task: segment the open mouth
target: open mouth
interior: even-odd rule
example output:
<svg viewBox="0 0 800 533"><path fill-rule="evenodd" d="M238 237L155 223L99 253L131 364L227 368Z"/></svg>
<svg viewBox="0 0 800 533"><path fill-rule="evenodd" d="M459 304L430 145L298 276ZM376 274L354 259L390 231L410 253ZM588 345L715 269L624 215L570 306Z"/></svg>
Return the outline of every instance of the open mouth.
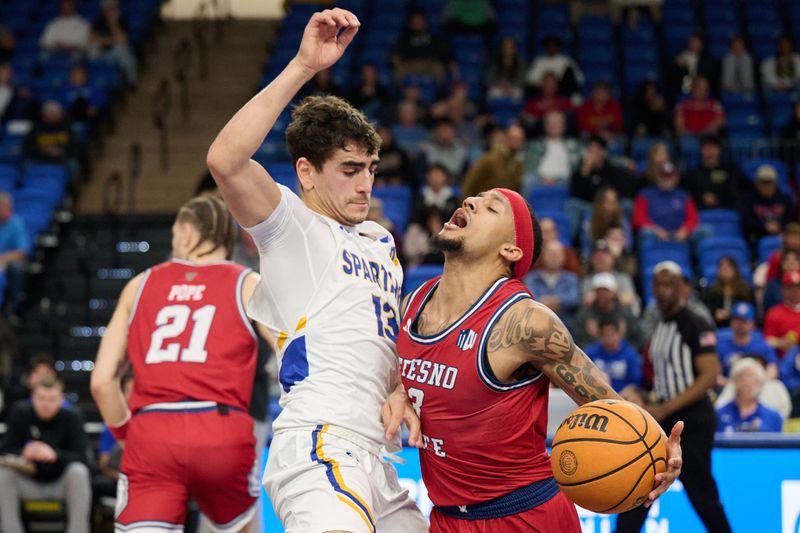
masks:
<svg viewBox="0 0 800 533"><path fill-rule="evenodd" d="M469 220L465 211L461 208L458 208L453 214L451 218L446 225L451 227L450 229L460 228L464 228L469 224Z"/></svg>

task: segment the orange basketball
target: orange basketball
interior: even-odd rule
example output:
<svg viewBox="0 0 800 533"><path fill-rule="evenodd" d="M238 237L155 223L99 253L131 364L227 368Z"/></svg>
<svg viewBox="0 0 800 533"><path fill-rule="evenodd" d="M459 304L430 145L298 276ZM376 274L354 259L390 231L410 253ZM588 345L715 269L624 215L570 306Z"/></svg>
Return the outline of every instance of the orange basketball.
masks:
<svg viewBox="0 0 800 533"><path fill-rule="evenodd" d="M632 403L618 400L598 400L583 405L566 417L557 430L552 444L551 463L555 478L564 493L577 504L586 509L600 513L614 514L629 510L642 504L655 485L655 475L665 471L667 458L666 435L651 415Z"/></svg>

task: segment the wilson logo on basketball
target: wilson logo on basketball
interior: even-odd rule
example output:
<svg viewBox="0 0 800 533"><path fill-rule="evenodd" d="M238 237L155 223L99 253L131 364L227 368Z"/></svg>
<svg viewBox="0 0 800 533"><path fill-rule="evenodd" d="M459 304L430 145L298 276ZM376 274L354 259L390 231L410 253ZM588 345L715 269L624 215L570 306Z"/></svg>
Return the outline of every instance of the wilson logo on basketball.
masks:
<svg viewBox="0 0 800 533"><path fill-rule="evenodd" d="M609 420L607 416L595 414L588 415L584 413L573 415L566 417L559 428L566 426L570 429L573 429L579 427L604 433L607 431L607 427Z"/></svg>

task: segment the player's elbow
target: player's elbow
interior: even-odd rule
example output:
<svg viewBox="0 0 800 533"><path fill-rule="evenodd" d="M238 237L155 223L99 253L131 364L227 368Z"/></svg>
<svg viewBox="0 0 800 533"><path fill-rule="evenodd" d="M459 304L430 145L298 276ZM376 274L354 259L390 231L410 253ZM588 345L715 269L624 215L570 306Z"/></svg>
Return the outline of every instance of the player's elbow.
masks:
<svg viewBox="0 0 800 533"><path fill-rule="evenodd" d="M103 396L104 392L114 384L114 380L113 376L109 376L95 369L91 374L90 385L90 391L94 399L97 400Z"/></svg>
<svg viewBox="0 0 800 533"><path fill-rule="evenodd" d="M218 139L210 148L207 154L206 163L213 177L218 184L231 178L246 161L240 161L232 154L222 146L220 144Z"/></svg>

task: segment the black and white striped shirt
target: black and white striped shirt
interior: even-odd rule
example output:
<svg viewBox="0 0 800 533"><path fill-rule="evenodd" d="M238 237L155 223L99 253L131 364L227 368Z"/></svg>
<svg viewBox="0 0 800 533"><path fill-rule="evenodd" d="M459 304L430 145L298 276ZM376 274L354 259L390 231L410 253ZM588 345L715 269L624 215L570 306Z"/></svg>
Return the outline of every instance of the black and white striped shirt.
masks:
<svg viewBox="0 0 800 533"><path fill-rule="evenodd" d="M685 307L670 319L663 319L659 322L651 339L649 354L653 365L655 391L659 401L664 402L674 398L694 383L696 370L693 359L701 355L714 354L716 350L716 336L714 327L699 315Z"/></svg>

